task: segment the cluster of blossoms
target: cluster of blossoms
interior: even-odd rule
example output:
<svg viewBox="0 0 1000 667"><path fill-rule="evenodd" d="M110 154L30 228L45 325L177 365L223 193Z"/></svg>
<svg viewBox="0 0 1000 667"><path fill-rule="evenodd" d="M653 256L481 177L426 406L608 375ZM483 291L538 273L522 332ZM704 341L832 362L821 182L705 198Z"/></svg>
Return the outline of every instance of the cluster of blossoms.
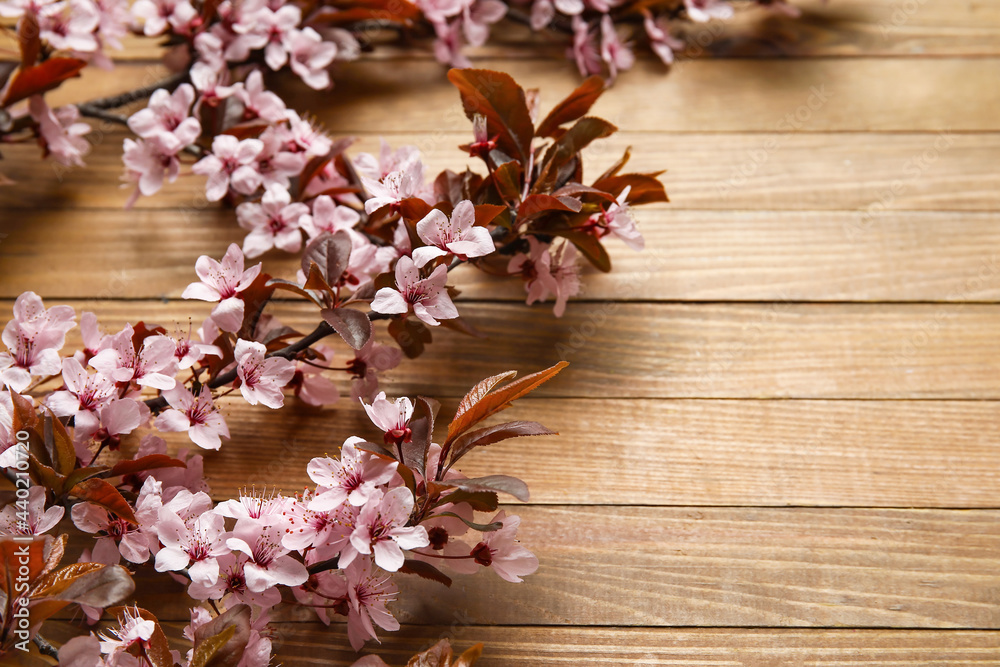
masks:
<svg viewBox="0 0 1000 667"><path fill-rule="evenodd" d="M381 435L378 443L352 436L340 446L338 455L312 458L305 471L315 485L295 495L245 489L237 498L214 503L203 474L204 458L181 449L172 458L162 434L184 432L197 447L216 450L229 433L218 399L238 389L245 401L278 409L290 387L305 400L337 394L329 378L308 378L300 366L321 354L307 344L274 350L262 341L284 338L243 300L260 285L260 265L244 270L242 255L235 244L221 263L202 257L187 296L217 303L196 336L168 336L162 328L138 323L104 334L91 313L81 315L82 348L63 355L67 332L78 324L72 307L46 306L34 292L20 295L2 335L7 351L0 358L0 463L20 491L0 512L0 555L14 568L6 553L28 540L49 569L35 573L27 605L47 603L58 593L61 607L75 602L94 623L107 611L121 622L111 633L77 638L59 650L59 665L206 665L204 652L220 651L221 641L208 641L235 625L238 645L226 644L242 666L267 665L272 653L267 627L270 610L283 601L311 607L327 625L335 615L346 616L349 643L359 650L377 630L399 629L388 605L398 596L394 574L415 574L451 585L444 569L464 575L488 568L512 583L537 570L538 560L515 539L520 519L499 508L499 492L527 499L524 482L500 475L468 479L453 466L473 448L510 438L553 433L540 424L523 420L480 428L482 422L557 373L563 365L511 382L511 372L482 381L462 402L442 441L433 442L437 403L426 398L389 400L367 376L354 378L360 402ZM193 608L185 634L195 645L186 656L155 645L163 638L154 615L144 609L114 607L135 589L127 570L146 563L156 571L182 577L192 600L209 604ZM50 573L62 557L66 536L51 537L64 517L95 539L73 567ZM3 651L12 649L17 618L2 618ZM33 615L32 635L46 617ZM83 577L69 596L65 584Z"/></svg>
<svg viewBox="0 0 1000 667"><path fill-rule="evenodd" d="M6 141L38 140L45 154L68 166L83 166L89 125L79 122L80 114L116 120L107 110L147 96L152 90L51 110L43 95L90 64L109 69L112 65L106 49L122 49L121 38L130 33L160 40L166 47L164 62L197 88L200 103L214 108L220 100L235 96L246 102L260 87L240 86L247 66L276 70L287 69L317 91L331 86L330 68L340 61L351 61L393 36L409 44L424 36L433 39L433 52L441 63L456 67L470 67L465 48L487 43L492 27L502 20L529 25L534 30L559 34L568 41L567 56L575 61L582 75L602 75L612 79L635 63L634 45L643 43L668 65L685 46L684 35L672 26L730 19L737 4L757 5L795 16L797 10L780 0L659 0L638 3L631 0L413 0L325 0L319 3L281 0L137 0L131 4L125 0L0 0L0 18L17 20L15 27L0 27L19 41L22 59L19 68L0 68L0 136ZM154 142L133 126L146 145L128 147L131 162L160 160L169 177L176 177L176 141ZM191 124L175 132L182 143L193 129ZM190 90L171 103L175 113L183 99L190 104ZM142 185L144 192L156 190L153 180ZM162 107L163 97L150 101ZM262 117L272 110L256 109Z"/></svg>

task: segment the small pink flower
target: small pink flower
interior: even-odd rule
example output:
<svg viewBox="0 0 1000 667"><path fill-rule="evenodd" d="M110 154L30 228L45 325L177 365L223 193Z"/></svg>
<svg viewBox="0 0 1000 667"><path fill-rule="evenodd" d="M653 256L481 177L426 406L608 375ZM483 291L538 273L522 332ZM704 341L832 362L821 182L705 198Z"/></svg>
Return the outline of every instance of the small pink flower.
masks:
<svg viewBox="0 0 1000 667"><path fill-rule="evenodd" d="M414 499L408 488L397 487L384 494L378 491L373 495L359 513L355 529L340 556L341 567L347 567L359 554L374 555L375 564L389 572L398 571L405 559L402 550L424 547L430 544L425 527L420 526L406 527L414 506Z"/></svg>
<svg viewBox="0 0 1000 667"><path fill-rule="evenodd" d="M242 104L244 108L244 117L257 118L273 123L278 123L286 119L288 115L288 110L283 100L276 94L264 88L262 73L258 70L254 70L247 77L242 88L237 90L236 97Z"/></svg>
<svg viewBox="0 0 1000 667"><path fill-rule="evenodd" d="M198 13L188 0L136 0L131 9L133 18L143 21L143 33L147 36L155 36L161 34L170 26L176 29L182 34L186 34L183 30Z"/></svg>
<svg viewBox="0 0 1000 667"><path fill-rule="evenodd" d="M602 58L589 24L578 14L572 17L573 41L569 54L574 58L581 76L588 76L602 73L601 62Z"/></svg>
<svg viewBox="0 0 1000 667"><path fill-rule="evenodd" d="M248 523L260 525L270 525L282 522L286 510L292 503L292 499L264 489L258 490L254 487L249 490L245 488L240 491L238 498L221 502L216 506L215 511L225 517L235 519L241 523Z"/></svg>
<svg viewBox="0 0 1000 667"><path fill-rule="evenodd" d="M495 251L495 245L488 229L482 226L475 226L475 210L471 201L463 200L455 206L450 220L440 209L433 209L417 223L416 228L418 235L428 246L413 249L412 257L416 266L421 268L435 258L453 254L463 261L473 257L482 257Z"/></svg>
<svg viewBox="0 0 1000 667"><path fill-rule="evenodd" d="M288 62L288 49L285 45L285 40L292 40L293 32L301 22L301 10L294 5L284 5L274 10L265 7L257 14L256 31L266 36L265 61L272 70L279 70Z"/></svg>
<svg viewBox="0 0 1000 667"><path fill-rule="evenodd" d="M628 247L636 251L641 251L645 246L645 242L636 225L636 221L627 202L627 198L630 191L630 185L626 187L602 215L602 220L606 227L607 232L615 235L625 242Z"/></svg>
<svg viewBox="0 0 1000 667"><path fill-rule="evenodd" d="M394 401L387 400L385 392L379 392L370 406L362 401L362 405L371 420L385 435L385 442L396 444L410 441L411 432L409 426L409 421L412 417L414 408L412 403L407 397L402 397Z"/></svg>
<svg viewBox="0 0 1000 667"><path fill-rule="evenodd" d="M219 201L224 197L230 188L237 193L248 195L256 191L261 184L262 178L258 170L253 166L255 159L263 149L263 143L258 139L245 139L241 141L232 135L217 135L213 141L212 152L192 166L193 173L207 176L206 196L209 201Z"/></svg>
<svg viewBox="0 0 1000 667"><path fill-rule="evenodd" d="M324 374L324 370L303 360L297 360L295 374L289 385L294 388L295 395L307 404L319 407L336 403L340 396L337 386ZM320 345L313 348L327 360L331 360L334 354L333 349L325 346Z"/></svg>
<svg viewBox="0 0 1000 667"><path fill-rule="evenodd" d="M89 0L68 0L70 1L52 4L38 13L37 17L41 39L47 42L54 50L68 51L85 54L99 50L95 34L100 22L100 13L95 4Z"/></svg>
<svg viewBox="0 0 1000 667"><path fill-rule="evenodd" d="M488 39L491 25L496 23L503 19L507 12L507 5L499 0L477 0L464 6L462 15L464 32L470 45L476 47L483 46Z"/></svg>
<svg viewBox="0 0 1000 667"><path fill-rule="evenodd" d="M4 328L1 340L8 349L8 353L0 353L0 384L5 384L16 392L23 391L30 384L32 376L42 377L59 373L61 365L58 351L64 345L66 332L75 326L75 311L70 306L55 306L46 310L40 297L33 292L24 292L16 299L13 310L13 317Z"/></svg>
<svg viewBox="0 0 1000 667"><path fill-rule="evenodd" d="M184 370L192 367L204 357L209 355L221 357L222 353L219 347L205 342L191 341L190 332L186 338L176 338L175 360L179 370Z"/></svg>
<svg viewBox="0 0 1000 667"><path fill-rule="evenodd" d="M194 88L189 84L182 84L172 94L164 89L156 90L152 95L146 108L135 113L128 120L128 127L142 138L157 138L165 150L173 154L194 142L201 133L201 127L198 120L190 116L190 110L195 97Z"/></svg>
<svg viewBox="0 0 1000 667"><path fill-rule="evenodd" d="M390 172L380 180L361 176L362 183L371 197L365 201L365 210L369 215L386 206L395 206L404 199L420 196L424 187L424 166L422 161L414 160L406 163L397 171Z"/></svg>
<svg viewBox="0 0 1000 667"><path fill-rule="evenodd" d="M337 52L337 46L330 42L324 42L321 36L313 28L307 27L303 29L293 29L287 32L283 45L288 52L291 70L296 74L309 86L314 89L319 90L329 87L330 83L330 77L326 69L333 61Z"/></svg>
<svg viewBox="0 0 1000 667"><path fill-rule="evenodd" d="M197 61L190 70L190 78L199 95L194 106L194 113L198 114L204 104L216 108L225 100L235 95L243 85L239 83L227 85L229 78L228 70L224 68L220 69L204 61Z"/></svg>
<svg viewBox="0 0 1000 667"><path fill-rule="evenodd" d="M63 644L58 650L58 666L63 667L106 667L106 663L102 658L100 641L92 634L75 636Z"/></svg>
<svg viewBox="0 0 1000 667"><path fill-rule="evenodd" d="M216 450L220 448L222 436L229 439L230 435L226 422L212 401L211 391L206 385L202 385L201 391L197 399L184 385L178 384L172 389L164 391L163 396L172 408L162 412L155 420L156 429L166 432L187 432L192 441L201 448Z"/></svg>
<svg viewBox="0 0 1000 667"><path fill-rule="evenodd" d="M250 562L248 558L242 554L230 553L219 556L220 575L215 584L210 585L203 582L192 582L188 588L188 595L197 600L221 600L227 595L232 595L238 602L265 608L273 607L281 602L281 593L276 587L267 588L261 592L251 591L247 586L245 567Z"/></svg>
<svg viewBox="0 0 1000 667"><path fill-rule="evenodd" d="M323 132L317 129L308 119L302 118L293 110L287 110L287 126L283 125L276 126L276 130L284 144L283 149L290 152L304 154L305 158L324 156L332 149L332 140Z"/></svg>
<svg viewBox="0 0 1000 667"><path fill-rule="evenodd" d="M150 645L149 640L152 636L156 627L153 621L143 619L137 607L131 608L125 607L117 629L110 629L108 634L100 634L100 651L107 656L107 663L108 667L124 666L130 664L139 664L127 651L131 648L137 646L147 649ZM120 658L127 658L131 659L126 662L119 663Z"/></svg>
<svg viewBox="0 0 1000 667"><path fill-rule="evenodd" d="M268 407L276 409L282 406L284 397L281 389L288 384L295 372L295 365L292 361L279 357L266 358L266 347L260 343L239 339L235 347L235 355L238 375L241 381L240 389L244 397L252 406L259 402Z"/></svg>
<svg viewBox="0 0 1000 667"><path fill-rule="evenodd" d="M483 533L483 540L470 552L478 564L492 568L502 578L514 584L522 581L521 577L535 572L538 568L538 558L516 541L516 531L520 523L520 517L512 515L508 518L502 509L491 519L490 523L501 522L503 527L498 530Z"/></svg>
<svg viewBox="0 0 1000 667"><path fill-rule="evenodd" d="M379 290L372 302L371 307L373 311L388 314L403 314L412 310L417 317L428 325L437 326L439 319L453 319L460 316L446 289L447 277L447 268L443 265L438 266L427 278L421 279L417 268L409 257L399 257L395 269L395 277L397 289L386 287Z"/></svg>
<svg viewBox="0 0 1000 667"><path fill-rule="evenodd" d="M176 382L173 376L176 369L174 355L176 347L174 341L167 336L156 335L145 338L138 353L134 350L132 326L127 324L123 331L111 337L110 346L97 354L89 363L93 368L119 383L134 382L138 385L164 390L173 388Z"/></svg>
<svg viewBox="0 0 1000 667"><path fill-rule="evenodd" d="M250 232L244 241L243 250L247 257L256 257L275 247L288 252L298 252L302 244L302 235L300 229L300 219L310 212L306 204L299 202L292 203L288 190L278 185L268 187L260 203L244 202L237 207L237 217L239 225Z"/></svg>
<svg viewBox="0 0 1000 667"><path fill-rule="evenodd" d="M110 513L102 507L92 503L84 502L74 505L71 511L71 517L75 526L86 533L97 534L97 541L93 550L92 557L95 561L108 564L118 564L121 556L131 563L144 563L149 559L151 550L157 543L154 526L157 522L162 500L160 495L161 485L153 479L147 479L143 486L135 503L135 513L138 525L132 524Z"/></svg>
<svg viewBox="0 0 1000 667"><path fill-rule="evenodd" d="M713 19L725 20L731 18L734 12L732 7L726 2L719 0L684 0L684 4L689 18L695 22L707 22Z"/></svg>
<svg viewBox="0 0 1000 667"><path fill-rule="evenodd" d="M311 214L303 215L300 219L300 225L310 239L315 238L324 232L334 234L340 231L347 231L351 234L357 234L354 228L360 220L360 216L358 212L347 206L338 206L329 195L320 195L313 200Z"/></svg>
<svg viewBox="0 0 1000 667"><path fill-rule="evenodd" d="M558 318L564 314L568 298L578 293L580 287L579 270L576 265L577 251L571 243L564 243L553 254L549 245L541 243L534 236L528 236L529 252L516 254L508 264L508 273L520 273L525 280L525 286L528 292L526 303L530 305L536 301L544 301L551 293L557 297L554 312Z"/></svg>
<svg viewBox="0 0 1000 667"><path fill-rule="evenodd" d="M607 65L609 69L609 78L613 82L617 76L618 72L630 69L635 61L635 56L628 44L622 41L618 35L610 15L606 14L602 17L601 26L601 58Z"/></svg>
<svg viewBox="0 0 1000 667"><path fill-rule="evenodd" d="M346 503L355 506L364 506L377 492L377 487L387 483L393 478L398 464L394 461L386 461L356 448L357 443L365 442L360 438L350 437L343 443L340 459L328 457L312 458L307 467L308 476L320 487L317 494L309 503L308 509L315 511L327 511L335 509Z"/></svg>
<svg viewBox="0 0 1000 667"><path fill-rule="evenodd" d="M63 517L64 511L63 506L55 505L45 509L46 495L45 487L36 485L29 488L25 506L21 506L15 502L9 503L0 510L0 534L7 535L40 535L52 529Z"/></svg>
<svg viewBox="0 0 1000 667"><path fill-rule="evenodd" d="M58 417L72 417L74 421L74 430L78 440L82 437L89 438L100 426L99 411L117 395L115 383L109 378L101 373L89 374L75 358L63 359L62 376L66 389L54 392L45 399L46 404Z"/></svg>
<svg viewBox="0 0 1000 667"><path fill-rule="evenodd" d="M220 262L205 255L199 256L194 269L201 281L189 284L182 294L182 298L218 302L212 312L212 319L219 328L225 331L234 332L238 331L242 325L244 314L244 303L238 294L250 287L261 271L261 263L244 270L244 255L237 244L231 244Z"/></svg>
<svg viewBox="0 0 1000 667"><path fill-rule="evenodd" d="M387 604L395 600L399 590L388 575L373 572L371 559L362 558L355 561L344 570L349 607L348 614L348 637L352 646L357 652L368 639L377 639L373 624L387 631L397 631L400 625L387 609Z"/></svg>
<svg viewBox="0 0 1000 667"><path fill-rule="evenodd" d="M175 151L171 152L164 147L157 137L146 140L125 139L123 143L123 162L126 168L126 173L123 180L137 182L137 189L126 204L129 208L140 195L150 196L161 190L165 178L168 183L173 183L179 175L180 163Z"/></svg>
<svg viewBox="0 0 1000 667"><path fill-rule="evenodd" d="M90 144L83 136L91 131L90 125L78 121L79 113L75 106L67 106L54 110L50 109L40 94L29 98L29 113L39 125L39 131L45 150L61 164L68 166L84 166L83 157L90 151Z"/></svg>
<svg viewBox="0 0 1000 667"><path fill-rule="evenodd" d="M646 34L649 40L651 49L655 52L664 64L669 65L673 63L675 59L674 52L682 50L685 46L683 41L672 36L665 27L665 21L657 21L651 12L643 8L642 12L644 17L643 23Z"/></svg>
<svg viewBox="0 0 1000 667"><path fill-rule="evenodd" d="M348 365L352 372L351 391L351 400L356 403L359 399L372 400L378 388L378 373L397 367L402 359L402 351L397 347L376 342L373 337L359 350L355 352L355 357Z"/></svg>
<svg viewBox="0 0 1000 667"><path fill-rule="evenodd" d="M232 551L246 555L249 559L244 566L245 581L247 589L253 592L260 593L277 585L290 586L297 586L305 582L309 575L304 565L288 554L289 550L281 546L282 527L238 522L230 538L225 542Z"/></svg>
<svg viewBox="0 0 1000 667"><path fill-rule="evenodd" d="M225 532L224 517L211 511L202 513L186 521L170 507L164 506L159 510L158 519L155 527L156 533L163 546L156 554L155 565L156 572L175 571L187 568L192 581L214 586L218 579L220 571L218 557L230 552L223 538Z"/></svg>

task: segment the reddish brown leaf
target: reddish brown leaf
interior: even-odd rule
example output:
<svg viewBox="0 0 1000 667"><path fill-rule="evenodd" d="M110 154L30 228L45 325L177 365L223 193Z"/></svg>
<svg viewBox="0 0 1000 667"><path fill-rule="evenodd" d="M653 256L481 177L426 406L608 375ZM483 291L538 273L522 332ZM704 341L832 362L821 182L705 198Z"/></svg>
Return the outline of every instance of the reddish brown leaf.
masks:
<svg viewBox="0 0 1000 667"><path fill-rule="evenodd" d="M122 476L132 474L143 471L171 467L186 467L186 463L178 459L161 454L152 454L133 460L124 460L120 461L113 466L110 471L110 476Z"/></svg>
<svg viewBox="0 0 1000 667"><path fill-rule="evenodd" d="M77 458L72 439L61 421L57 418L46 407L43 424L44 432L44 440L47 450L57 472L62 475L68 475L76 466Z"/></svg>
<svg viewBox="0 0 1000 667"><path fill-rule="evenodd" d="M475 206L475 226L486 226L493 222L495 218L507 210L505 206L490 204L480 204Z"/></svg>
<svg viewBox="0 0 1000 667"><path fill-rule="evenodd" d="M452 583L451 578L446 575L437 568L429 563L413 559L406 559L399 571L405 574L414 574L426 579L436 581L450 587Z"/></svg>
<svg viewBox="0 0 1000 667"><path fill-rule="evenodd" d="M482 477L457 480L450 480L446 483L455 488L473 492L492 491L506 493L524 502L529 501L529 493L527 485L520 479L504 475L492 475Z"/></svg>
<svg viewBox="0 0 1000 667"><path fill-rule="evenodd" d="M528 160L534 129L530 116L524 91L508 74L489 70L473 69L451 69L447 77L459 90L465 113L471 121L476 114L482 114L487 120L487 132L489 136L497 136L497 147L524 164Z"/></svg>
<svg viewBox="0 0 1000 667"><path fill-rule="evenodd" d="M523 200L517 210L518 221L522 222L549 211L579 212L583 206L579 200L568 197L557 197L545 194L532 194Z"/></svg>
<svg viewBox="0 0 1000 667"><path fill-rule="evenodd" d="M86 61L74 58L55 57L33 66L19 70L8 88L3 101L3 106L8 106L34 95L44 93L57 87L65 80L79 76L80 71L86 66Z"/></svg>
<svg viewBox="0 0 1000 667"><path fill-rule="evenodd" d="M334 309L322 309L321 316L345 341L349 346L356 350L361 350L371 337L372 331L371 322L367 314L350 308L338 308Z"/></svg>
<svg viewBox="0 0 1000 667"><path fill-rule="evenodd" d="M422 354L426 345L432 343L432 336L430 330L421 322L412 318L392 319L388 326L388 332L397 342L404 353L409 358L415 358Z"/></svg>
<svg viewBox="0 0 1000 667"><path fill-rule="evenodd" d="M546 229L547 232L564 238L571 242L591 263L596 268L604 272L610 272L612 267L610 257L600 240L590 233L573 229L560 229Z"/></svg>
<svg viewBox="0 0 1000 667"><path fill-rule="evenodd" d="M451 667L471 667L476 663L483 653L484 646L481 642L464 651L452 664Z"/></svg>
<svg viewBox="0 0 1000 667"><path fill-rule="evenodd" d="M603 77L593 76L587 79L575 90L571 94L552 109L536 130L536 135L542 137L550 136L561 125L578 119L586 114L594 103L601 95L605 89Z"/></svg>
<svg viewBox="0 0 1000 667"><path fill-rule="evenodd" d="M304 273L309 274L311 263L315 263L318 267L322 276L329 285L336 285L349 264L352 246L349 234L345 229L333 234L325 231L308 244L303 252L301 264ZM310 287L307 281L306 287Z"/></svg>
<svg viewBox="0 0 1000 667"><path fill-rule="evenodd" d="M447 439L445 444L446 450L455 438L486 418L509 407L512 401L525 395L553 377L569 364L565 361L561 361L554 366L511 382L499 389L495 389L496 384L503 379L512 377L513 371L483 381L472 390L462 401L454 419L449 426Z"/></svg>
<svg viewBox="0 0 1000 667"><path fill-rule="evenodd" d="M40 31L35 13L31 11L27 11L22 15L19 23L18 38L20 44L21 58L21 68L31 68L37 61L41 46Z"/></svg>
<svg viewBox="0 0 1000 667"><path fill-rule="evenodd" d="M85 501L91 502L105 508L125 520L133 524L137 523L133 510L129 504L115 487L102 479L92 478L75 485L70 491L70 495Z"/></svg>
<svg viewBox="0 0 1000 667"><path fill-rule="evenodd" d="M627 186L631 187L628 198L628 203L635 205L669 201L663 185L657 177L658 173L648 174L627 174L602 178L594 183L593 187L606 191L617 197Z"/></svg>
<svg viewBox="0 0 1000 667"><path fill-rule="evenodd" d="M251 633L251 610L248 605L238 604L195 630L194 643L196 660L192 660L191 667L235 667L243 656Z"/></svg>
<svg viewBox="0 0 1000 667"><path fill-rule="evenodd" d="M532 188L533 192L543 193L556 185L562 169L566 166L587 146L596 139L607 137L617 131L617 127L601 118L586 117L579 120L552 145L546 150L545 155L541 162L542 166L539 176Z"/></svg>
<svg viewBox="0 0 1000 667"><path fill-rule="evenodd" d="M543 435L554 435L558 434L538 422L518 420L486 427L468 432L455 439L451 451L450 467L469 451L478 446L485 446L516 437Z"/></svg>
<svg viewBox="0 0 1000 667"><path fill-rule="evenodd" d="M466 503L476 511L487 512L495 512L499 506L499 499L497 493L493 491L476 491L476 492L458 489L440 498L439 504L451 503L453 504Z"/></svg>

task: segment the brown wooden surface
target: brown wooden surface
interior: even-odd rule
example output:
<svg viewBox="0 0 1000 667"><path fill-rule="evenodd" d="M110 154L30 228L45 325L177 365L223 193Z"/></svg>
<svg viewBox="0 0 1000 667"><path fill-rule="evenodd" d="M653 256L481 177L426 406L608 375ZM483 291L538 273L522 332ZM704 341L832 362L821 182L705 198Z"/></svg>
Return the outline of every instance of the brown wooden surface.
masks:
<svg viewBox="0 0 1000 667"><path fill-rule="evenodd" d="M588 156L587 170L594 175L631 145L636 169L662 169L672 203L639 212L649 248L638 255L612 243L613 274L585 276L585 292L560 321L545 306L523 307L519 288L464 271L455 273L467 319L490 337L479 341L441 331L425 359L405 363L387 377L387 391L441 396L447 412L473 381L506 368L532 370L566 356L572 367L512 414L548 423L563 435L505 444L468 457L469 474L505 472L525 478L533 490L530 504L512 508L523 516L523 541L541 557L541 571L517 587L486 573L458 580L450 591L408 579L396 609L404 628L380 648L393 664L440 636L488 644L483 665L656 665L770 667L809 665L1000 665L1000 142L1000 2L803 0L801 21L752 13L711 35L702 59L681 61L670 74L645 57L595 109L624 130ZM229 212L203 202L199 180L185 178L129 213L120 210L128 191L119 188L121 130L101 127L87 169L61 170L38 160L33 146L4 148L3 170L22 181L0 195L0 312L25 288L97 313L108 328L139 318L185 329L207 311L199 304L178 301L198 253L219 254L241 235ZM431 169L462 169L469 161L454 149L469 132L441 70L424 55L392 48L375 59L343 67L333 93L313 97L294 84L282 84L296 105L317 115L334 135L356 134L360 151L377 148L379 135L423 148ZM371 432L359 410L344 403L322 412L299 404L279 413L226 401L234 441L205 460L216 497L248 484L273 483L290 492L306 483L304 463L355 433ZM551 103L578 81L551 46L526 57L522 30L475 54L476 64L508 70ZM287 665L350 664L342 626L327 629L300 611L283 610L275 629L278 657ZM114 76L96 73L58 93L64 101L118 92L162 75L149 42L131 45ZM140 599L176 622L187 613L180 587L143 573ZM292 326L310 328L313 317L291 301L275 309ZM277 253L264 258L267 271L288 276L295 263ZM56 641L75 629L64 623L51 634ZM778 124L799 110L796 125Z"/></svg>

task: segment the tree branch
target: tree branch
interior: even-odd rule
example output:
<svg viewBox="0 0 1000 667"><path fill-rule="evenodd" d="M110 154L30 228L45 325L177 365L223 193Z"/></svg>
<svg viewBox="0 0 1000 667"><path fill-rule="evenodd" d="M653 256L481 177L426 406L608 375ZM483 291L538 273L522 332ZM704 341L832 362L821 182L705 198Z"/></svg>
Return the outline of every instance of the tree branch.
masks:
<svg viewBox="0 0 1000 667"><path fill-rule="evenodd" d="M172 75L158 82L129 91L118 95L92 100L80 106L81 110L84 105L94 110L109 109L115 109L150 96L155 91L162 88L171 91L185 81L188 77L188 72L184 71Z"/></svg>

